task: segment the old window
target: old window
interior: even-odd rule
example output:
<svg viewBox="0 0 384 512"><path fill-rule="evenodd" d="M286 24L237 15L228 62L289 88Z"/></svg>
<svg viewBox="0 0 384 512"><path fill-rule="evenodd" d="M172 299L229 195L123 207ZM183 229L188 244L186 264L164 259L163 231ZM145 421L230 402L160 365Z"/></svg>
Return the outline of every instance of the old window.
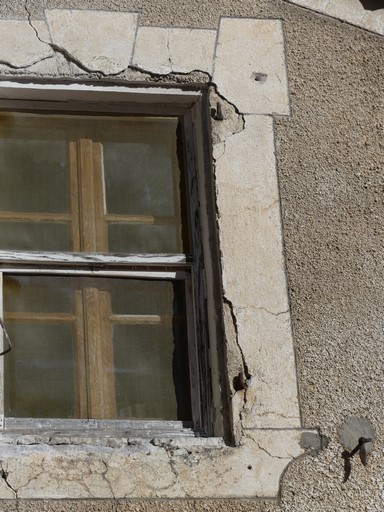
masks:
<svg viewBox="0 0 384 512"><path fill-rule="evenodd" d="M33 107L0 112L0 255L3 290L3 317L14 347L4 360L4 416L9 425L18 418L179 420L200 429L205 416L198 376L204 369L196 338L203 336L198 324L200 312L193 297L202 278L195 273L201 248L196 246L196 226L191 229L191 217L198 201L191 185L197 178L185 160L191 160L185 145L185 115L133 115L81 110L78 105L70 112L63 112L58 104L51 104L40 110Z"/></svg>

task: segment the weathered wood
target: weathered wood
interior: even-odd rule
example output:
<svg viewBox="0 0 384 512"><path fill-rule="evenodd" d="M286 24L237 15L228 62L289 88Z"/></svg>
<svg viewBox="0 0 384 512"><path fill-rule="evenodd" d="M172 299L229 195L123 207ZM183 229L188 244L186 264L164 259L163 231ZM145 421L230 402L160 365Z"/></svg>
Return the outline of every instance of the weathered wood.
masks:
<svg viewBox="0 0 384 512"><path fill-rule="evenodd" d="M185 266L191 263L192 257L184 254L139 254L121 255L117 254L77 253L30 251L22 251L0 250L0 264L9 263L39 265L61 265L65 266L72 265L101 265L105 267L112 266L175 266Z"/></svg>
<svg viewBox="0 0 384 512"><path fill-rule="evenodd" d="M131 215L115 214L107 213L105 216L105 220L109 222L118 223L133 223L155 225L174 225L177 223L175 217L165 216L140 215Z"/></svg>
<svg viewBox="0 0 384 512"><path fill-rule="evenodd" d="M113 327L108 319L112 316L111 303L111 295L107 292L99 291L99 306L100 328L100 346L102 365L103 369L101 377L102 381L103 403L103 418L107 419L109 418L113 419L117 418L116 400L115 393L114 363L113 342Z"/></svg>
<svg viewBox="0 0 384 512"><path fill-rule="evenodd" d="M97 252L107 253L109 251L108 242L108 235L106 219L105 220L106 209L104 187L103 155L103 149L102 144L93 142L92 145L92 163L93 185L93 217L95 225L95 246ZM81 213L85 216L89 216L89 212L86 210Z"/></svg>
<svg viewBox="0 0 384 512"><path fill-rule="evenodd" d="M78 171L77 146L76 142L70 141L68 144L68 152L67 150L68 158L68 168L70 187L71 228L70 232L71 234L71 247L72 251L81 251L80 232L79 203L79 194Z"/></svg>
<svg viewBox="0 0 384 512"><path fill-rule="evenodd" d="M148 315L122 315L110 314L109 319L113 324L126 325L171 325L174 323L181 322L184 320L184 316L175 316L177 315L170 316Z"/></svg>
<svg viewBox="0 0 384 512"><path fill-rule="evenodd" d="M28 221L37 222L62 222L71 220L71 215L67 213L56 213L34 212L16 212L0 211L0 220L5 220L19 222L30 222Z"/></svg>
<svg viewBox="0 0 384 512"><path fill-rule="evenodd" d="M23 312L5 312L5 319L9 322L28 322L35 323L33 322L56 323L64 323L73 322L76 320L76 316L72 314L68 313L45 313Z"/></svg>
<svg viewBox="0 0 384 512"><path fill-rule="evenodd" d="M75 333L74 346L75 370L76 415L79 418L88 418L89 416L87 394L88 396L87 383L87 364L85 347L84 324L84 307L83 292L80 290L75 290L75 304L76 320L74 329Z"/></svg>
<svg viewBox="0 0 384 512"><path fill-rule="evenodd" d="M119 270L115 269L109 270L92 270L68 269L64 268L56 269L17 268L8 268L4 267L0 270L5 274L42 275L83 276L106 277L119 277L143 279L153 279L160 280L164 279L169 280L184 280L190 278L190 273L182 270L165 272L152 270L144 271Z"/></svg>

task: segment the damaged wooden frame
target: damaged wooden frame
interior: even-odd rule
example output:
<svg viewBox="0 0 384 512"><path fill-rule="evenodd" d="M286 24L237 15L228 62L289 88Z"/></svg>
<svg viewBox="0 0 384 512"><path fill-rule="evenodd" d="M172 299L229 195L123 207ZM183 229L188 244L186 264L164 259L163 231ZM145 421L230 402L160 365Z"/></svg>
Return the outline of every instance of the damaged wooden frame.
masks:
<svg viewBox="0 0 384 512"><path fill-rule="evenodd" d="M220 297L213 186L210 171L206 94L204 90L185 91L155 88L147 89L106 86L9 84L1 89L0 114L14 111L20 120L20 130L38 130L39 116L52 119L53 130L63 132L69 116L76 118L76 133L66 134L67 179L69 204L67 212L20 211L1 210L0 221L10 226L10 240L20 241L14 226L56 223L67 228L70 249L57 250L50 235L43 234L36 251L28 245L14 248L11 242L0 249L0 266L2 288L1 311L6 327L15 334L15 345L24 344L24 352L19 358L15 349L9 361L1 360L1 410L5 428L99 428L132 429L136 432L171 432L182 435L222 436L229 428L221 416L223 398L218 376L224 357L213 340L220 339L221 321ZM103 148L98 138L109 132L108 123L118 123L113 128L118 142L123 142L122 123L148 122L158 119L177 119L177 148L173 148L181 168L181 177L172 176L174 189L172 208L180 211L180 223L171 215L161 217L143 213L107 212L108 185L103 166ZM111 370L124 359L131 360L132 354L121 348L111 351L113 331L131 332L143 325L142 332L154 325L179 333L179 339L188 338L184 360L177 368L174 346L169 348L167 362L168 376L158 374L142 377L137 369L151 351L150 347L143 348L145 335L141 335L137 350L142 352L136 366L132 364L124 373L135 374L122 378ZM131 251L122 242L121 229L127 226L164 226L176 232L171 250L167 253L152 247L152 251ZM127 404L123 387L128 383L145 400L151 400L151 408ZM161 310L153 312L134 310L140 300L143 286ZM54 378L59 382L57 393L64 399L50 409L47 403L53 398L44 391L53 387ZM41 333L48 328L48 338L56 341L57 346L47 351L39 346ZM94 139L77 135L83 120L89 133L100 128ZM67 399L68 383L74 379L74 403ZM42 397L41 415L28 392ZM19 305L23 293L34 306L28 310ZM64 345L65 331L73 336L69 353ZM54 211L60 200L60 193L48 199ZM3 137L9 129L9 118L3 115ZM173 404L157 407L174 392ZM29 390L25 384L29 374L35 376ZM120 203L125 207L118 185L114 185ZM141 141L136 132L132 146L139 146ZM71 294L69 310L61 305ZM44 380L44 367L53 368ZM151 244L156 237L149 231L147 236ZM167 299L172 316L165 312ZM26 174L20 171L20 187ZM189 400L191 404L183 408L180 404ZM27 361L30 369L22 370ZM30 325L38 325L36 333Z"/></svg>

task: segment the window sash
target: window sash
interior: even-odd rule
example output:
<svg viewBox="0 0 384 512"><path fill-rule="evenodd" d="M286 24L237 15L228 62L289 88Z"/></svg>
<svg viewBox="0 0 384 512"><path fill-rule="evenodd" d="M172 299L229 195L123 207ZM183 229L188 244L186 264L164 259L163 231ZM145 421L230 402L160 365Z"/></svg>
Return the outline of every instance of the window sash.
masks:
<svg viewBox="0 0 384 512"><path fill-rule="evenodd" d="M81 273L108 275L110 271L120 275L126 271L133 276L143 277L157 271L157 278L169 278L169 272L174 272L175 278L184 278L186 273L186 289L193 314L187 316L191 374L193 429L205 434L221 433L222 426L218 425L222 403L220 399L222 392L215 380L211 381L210 358L216 349L208 344L208 328L212 339L216 339L216 329L220 329L220 286L214 294L216 303L207 298L207 286L205 280L204 261L210 270L217 256L214 239L215 227L215 217L209 172L210 161L208 143L201 134L207 129L205 115L210 110L206 94L199 86L194 92L177 89L161 89L117 87L41 85L5 83L2 88L5 99L0 99L0 110L38 111L89 113L108 113L112 115L150 115L181 116L184 131L185 151L185 176L189 195L193 200L188 204L190 237L198 247L197 254L136 254L124 255L91 253L87 254L56 252L1 250L0 255L0 271L11 272L73 272L72 266ZM62 428L72 430L85 425L90 428L120 428L112 421L104 422L92 420L84 422L58 420L49 425L43 419L39 422L7 418L5 423L8 428L37 428ZM156 431L166 433L167 422L138 422L134 421L134 428L150 433ZM180 422L172 422L172 435L190 435L180 426ZM208 225L205 220L201 226L199 219L199 209L208 213ZM127 424L123 419L117 422L124 429ZM213 354L214 373L218 364ZM213 239L206 229L212 229ZM216 425L212 420L216 410ZM204 239L204 257L201 244ZM5 358L0 358L1 367Z"/></svg>
<svg viewBox="0 0 384 512"><path fill-rule="evenodd" d="M182 280L184 283L186 310L190 383L191 406L192 422L195 428L200 428L200 410L198 397L194 396L195 390L192 382L196 382L197 376L197 355L194 334L192 286L189 269L165 272L157 271L146 272L126 271L82 271L71 269L65 271L58 269L11 269L2 269L0 276L1 291L0 296L1 316L4 317L2 288L3 288L3 275L63 275L93 277L108 277L145 278L149 280ZM89 344L80 342L77 346L77 357L80 363L87 359L87 364L100 369L88 377L81 373L78 377L79 386L84 390L90 385L95 392L91 393L91 403L86 403L88 399L80 393L80 416L87 417L88 414L96 418L100 417L105 419L115 416L114 411L110 409L111 397L114 392L111 382L104 382L105 386L99 386L97 380L104 363L100 358L105 356L105 350L100 347L95 351L87 352ZM4 357L0 359L0 417L4 419ZM81 297L77 296L76 301L76 315L75 322L79 329L78 338L82 337L83 307ZM124 315L109 314L113 324L130 323L134 321L142 322L140 317L135 318ZM36 427L47 419L42 418L25 419L26 424L35 423ZM100 343L106 336L101 336L97 333L87 333L93 338L94 342ZM63 322L70 316L72 322L72 315L54 314L56 321ZM107 305L104 300L99 297L89 289L86 293L91 294L86 300L102 300ZM7 318L23 318L27 320L28 314L11 314ZM17 425L23 424L24 418L14 418ZM0 350L3 345L4 339L3 332L0 336ZM158 323L162 319L156 318L149 318L151 322ZM142 424L151 420L132 420ZM9 425L13 423L11 418L5 418ZM113 419L112 423L128 421ZM88 319L87 325L93 325L92 319ZM34 313L35 321L39 320L39 315ZM101 328L103 322L96 323ZM87 377L92 380L86 382ZM89 311L96 309L92 307ZM108 324L103 326L109 328Z"/></svg>
<svg viewBox="0 0 384 512"><path fill-rule="evenodd" d="M13 147L4 146L6 163L13 162L21 172L17 173L19 183L10 175L10 197L15 197L15 208L4 198L6 205L5 210L0 211L0 225L4 231L3 248L20 248L35 247L48 251L61 249L69 252L132 253L138 248L146 253L163 252L167 251L177 253L188 247L189 241L181 200L184 200L184 164L176 157L178 141L176 126L181 124L176 117L143 117L73 116L57 116L38 112L35 117L26 117L8 112L0 113L0 130L5 141L31 142L24 156ZM54 172L42 175L37 165L38 159L50 149L49 137L53 134L58 137L60 158L56 157L56 150L48 151L46 168ZM32 202L19 190L25 187L25 175L30 160L38 178L29 196ZM45 196L40 188L43 178L53 186L54 199L49 200L49 189ZM118 144L116 157L108 157L107 145L111 142ZM127 189L127 202L122 199L118 184L122 179ZM142 171L148 183L145 188L134 184L141 182L140 175ZM107 133L109 119L112 123L112 134ZM132 129L137 122L137 133ZM57 213L54 204L60 204ZM28 234L33 233L34 243ZM55 135L55 125L60 132ZM54 124L52 134L48 130ZM60 199L68 196L67 201ZM42 138L46 146L42 147ZM27 155L33 155L28 161Z"/></svg>

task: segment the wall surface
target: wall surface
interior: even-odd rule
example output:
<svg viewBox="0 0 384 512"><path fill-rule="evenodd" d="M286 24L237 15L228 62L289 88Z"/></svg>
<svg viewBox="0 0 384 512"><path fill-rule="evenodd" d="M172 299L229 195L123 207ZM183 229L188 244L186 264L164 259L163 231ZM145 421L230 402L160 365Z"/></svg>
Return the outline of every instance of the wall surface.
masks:
<svg viewBox="0 0 384 512"><path fill-rule="evenodd" d="M211 29L217 28L220 16L274 18L283 19L291 114L275 122L276 152L282 209L284 243L300 393L302 421L305 428L318 428L329 440L329 445L294 461L283 476L280 500L207 500L155 501L106 500L83 503L68 501L64 502L2 501L2 510L193 510L314 511L379 511L384 508L383 417L383 354L384 322L382 316L384 293L383 236L384 178L383 37L279 0L177 1L160 0L156 2L113 0L77 1L31 1L26 4L32 18L43 18L43 8L80 8L129 11L141 11L140 24ZM356 439L363 434L363 418L371 423L375 433L375 440L366 468L354 457L350 479L344 483L344 461L341 455L345 447L340 442L340 430L351 417L356 417ZM0 16L26 20L27 12L24 2L11 1L0 5Z"/></svg>

